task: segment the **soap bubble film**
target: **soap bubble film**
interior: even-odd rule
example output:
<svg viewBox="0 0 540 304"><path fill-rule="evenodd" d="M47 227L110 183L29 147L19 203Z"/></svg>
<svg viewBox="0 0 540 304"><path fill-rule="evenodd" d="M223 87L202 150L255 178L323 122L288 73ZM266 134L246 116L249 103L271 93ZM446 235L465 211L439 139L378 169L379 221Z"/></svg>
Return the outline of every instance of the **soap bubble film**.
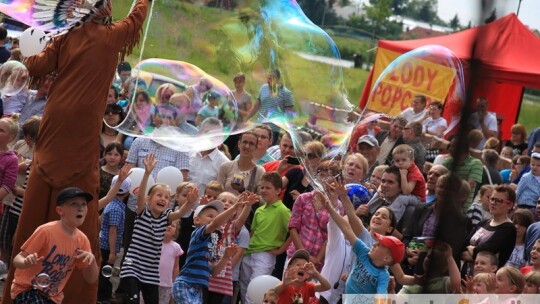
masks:
<svg viewBox="0 0 540 304"><path fill-rule="evenodd" d="M427 100L426 107L433 101L440 101L444 104L443 117L448 121L448 128L445 134L452 132L459 122L462 106L465 99L465 82L462 62L454 53L445 47L434 45L429 45L408 52L400 56L390 63L383 71L373 86L366 107L367 109L392 115L396 115L412 105L413 100L415 95L424 95Z"/></svg>
<svg viewBox="0 0 540 304"><path fill-rule="evenodd" d="M349 116L353 108L347 97L343 81L342 68L339 64L340 54L336 45L327 33L312 23L304 14L295 1L239 1L229 8L225 1L219 9L215 7L216 3L196 0L194 4L165 0L155 5L151 18L144 57L169 58L176 60L189 60L189 64L205 72L214 84L221 82L234 93L236 89L233 79L240 72L245 76L244 89L251 95L251 99L234 98L238 112L234 113L236 121L224 120L224 130L205 137L214 144L223 141L220 137L240 133L250 129L258 123L272 123L274 131L280 128L289 130L298 153L303 154L303 147L309 140L300 132L307 131L316 139L324 135L328 148L334 155L341 155L346 152L347 140L356 118L351 121ZM158 130L163 144L178 150L202 149L202 146L194 146L179 140L170 139L171 129ZM162 42L154 37L164 37L176 47L159 54L153 53L151 46ZM175 31L156 25L172 23L171 11L182 12L174 15L174 22L181 30ZM244 109L246 102L255 105L261 100L259 111L248 113ZM231 100L229 91L217 90L227 100ZM171 76L191 87L195 82ZM195 35L190 32L188 28L196 28L204 33ZM124 133L130 128L123 127L119 130ZM184 133L179 136L184 139L190 138ZM147 135L153 131L149 130L141 132ZM147 128L148 124L140 124L139 127Z"/></svg>
<svg viewBox="0 0 540 304"><path fill-rule="evenodd" d="M27 68L21 62L12 60L7 62L0 66L0 91L2 98L13 96L17 94L27 87L28 82L29 78Z"/></svg>

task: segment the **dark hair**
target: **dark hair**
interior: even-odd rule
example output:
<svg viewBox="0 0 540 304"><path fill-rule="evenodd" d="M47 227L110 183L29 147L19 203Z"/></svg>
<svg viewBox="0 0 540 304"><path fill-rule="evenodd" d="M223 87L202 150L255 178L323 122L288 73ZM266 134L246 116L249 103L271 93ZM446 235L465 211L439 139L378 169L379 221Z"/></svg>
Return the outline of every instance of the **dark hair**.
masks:
<svg viewBox="0 0 540 304"><path fill-rule="evenodd" d="M238 73L234 76L233 80L235 83L238 79L239 80L245 81L245 77L244 73L240 72Z"/></svg>
<svg viewBox="0 0 540 304"><path fill-rule="evenodd" d="M482 158L484 161L486 166L491 167L495 167L500 158L499 155L496 150L490 149L484 149L482 153Z"/></svg>
<svg viewBox="0 0 540 304"><path fill-rule="evenodd" d="M112 90L113 88L114 94L115 99L118 99L119 95L119 93L117 89L113 84L111 87Z"/></svg>
<svg viewBox="0 0 540 304"><path fill-rule="evenodd" d="M502 185L498 185L494 187L494 191L502 193L506 193L507 197L507 199L513 203L517 202L516 201L516 195L514 189L509 186L510 185L503 184Z"/></svg>
<svg viewBox="0 0 540 304"><path fill-rule="evenodd" d="M124 147L121 143L117 142L111 142L106 146L104 151L104 155L107 153L112 151L116 149L118 153L122 156L124 152L125 148Z"/></svg>
<svg viewBox="0 0 540 304"><path fill-rule="evenodd" d="M104 113L111 111L114 113L116 113L120 116L120 120L121 122L124 118L125 117L124 112L121 106L115 103L111 103L106 105L106 108Z"/></svg>
<svg viewBox="0 0 540 304"><path fill-rule="evenodd" d="M37 142L39 131L41 121L41 117L36 115L34 115L27 119L22 126L22 131L24 136L28 136L34 143Z"/></svg>
<svg viewBox="0 0 540 304"><path fill-rule="evenodd" d="M426 104L427 100L426 102L426 97L423 95L415 95L414 99L415 98L419 98L420 99L422 103Z"/></svg>
<svg viewBox="0 0 540 304"><path fill-rule="evenodd" d="M117 69L118 73L125 71L131 71L131 64L130 66L129 62L123 61L118 64Z"/></svg>
<svg viewBox="0 0 540 304"><path fill-rule="evenodd" d="M281 179L280 175L276 172L267 172L266 174L265 172L261 178L261 182L263 181L268 182L272 184L274 188L278 189L282 189L283 187L282 179Z"/></svg>
<svg viewBox="0 0 540 304"><path fill-rule="evenodd" d="M499 263L497 255L490 251L485 250L477 253L477 256L481 255L484 256L488 257L490 261L491 265L495 265L495 266L499 265Z"/></svg>
<svg viewBox="0 0 540 304"><path fill-rule="evenodd" d="M2 25L0 25L0 40L2 40L6 39L8 33L7 32L6 28Z"/></svg>
<svg viewBox="0 0 540 304"><path fill-rule="evenodd" d="M136 102L137 98L139 95L143 95L145 99L148 103L151 103L151 99L149 95L146 91L138 91L135 95L135 100Z"/></svg>
<svg viewBox="0 0 540 304"><path fill-rule="evenodd" d="M384 170L384 173L392 174L395 175L399 186L401 189L401 176L400 169L393 165L391 166L390 166Z"/></svg>
<svg viewBox="0 0 540 304"><path fill-rule="evenodd" d="M271 69L269 73L272 75L274 75L277 79L281 79L281 74L279 69L275 68L276 69Z"/></svg>
<svg viewBox="0 0 540 304"><path fill-rule="evenodd" d="M394 228L398 225L397 220L395 213L387 206L381 206L377 208L373 214L375 214L379 209L383 209L383 208L387 210L389 214L390 225L393 229ZM387 235L390 235L392 233L387 233Z"/></svg>
<svg viewBox="0 0 540 304"><path fill-rule="evenodd" d="M511 219L513 223L518 224L527 228L532 224L534 223L534 218L532 212L528 209L524 209L520 208L516 210L515 210L513 214L511 215Z"/></svg>
<svg viewBox="0 0 540 304"><path fill-rule="evenodd" d="M430 104L430 106L436 106L437 108L442 110L443 108L443 103L440 101L432 101Z"/></svg>

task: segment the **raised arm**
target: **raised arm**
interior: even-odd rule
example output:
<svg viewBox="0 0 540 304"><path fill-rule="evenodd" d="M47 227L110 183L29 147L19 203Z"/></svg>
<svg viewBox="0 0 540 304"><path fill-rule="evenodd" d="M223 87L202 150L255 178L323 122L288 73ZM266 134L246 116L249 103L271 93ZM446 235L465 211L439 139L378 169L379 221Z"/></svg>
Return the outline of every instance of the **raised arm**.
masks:
<svg viewBox="0 0 540 304"><path fill-rule="evenodd" d="M199 193L198 188L196 187L191 187L188 192L187 198L187 202L181 206L178 210L170 213L168 219L169 223L172 223L171 222L179 219L188 212L192 210L198 197Z"/></svg>
<svg viewBox="0 0 540 304"><path fill-rule="evenodd" d="M357 239L357 238L348 222L337 212L322 193L317 191L314 195L318 196L320 201L323 205L328 211L331 217L338 226L342 232L344 236L349 242L353 247Z"/></svg>
<svg viewBox="0 0 540 304"><path fill-rule="evenodd" d="M118 192L123 181L131 174L130 170L134 167L130 164L126 163L122 168L118 174L118 178L115 184L111 187L110 188L105 197L99 199L98 204L98 210L100 210L104 208L107 204L115 198Z"/></svg>
<svg viewBox="0 0 540 304"><path fill-rule="evenodd" d="M244 205L240 214L235 222L235 229L237 235L239 233L252 210L252 206L260 202L259 201L258 195L254 193L247 191L241 194L237 203L243 203Z"/></svg>
<svg viewBox="0 0 540 304"><path fill-rule="evenodd" d="M240 203L238 203L231 207L227 210L219 214L213 219L211 223L207 225L204 233L209 234L217 229L224 224L233 217L240 207L243 207L244 204Z"/></svg>
<svg viewBox="0 0 540 304"><path fill-rule="evenodd" d="M144 209L145 205L146 197L146 189L148 180L151 173L157 165L157 161L154 154L148 154L144 160L145 170L139 189L137 197L137 204L136 215L140 215Z"/></svg>
<svg viewBox="0 0 540 304"><path fill-rule="evenodd" d="M343 185L341 181L336 180L334 188L332 185L328 185L328 188L335 192L337 196L340 200L347 216L350 225L355 235L358 236L364 228L364 226L360 218L356 216L356 212L352 203L347 193L347 188Z"/></svg>

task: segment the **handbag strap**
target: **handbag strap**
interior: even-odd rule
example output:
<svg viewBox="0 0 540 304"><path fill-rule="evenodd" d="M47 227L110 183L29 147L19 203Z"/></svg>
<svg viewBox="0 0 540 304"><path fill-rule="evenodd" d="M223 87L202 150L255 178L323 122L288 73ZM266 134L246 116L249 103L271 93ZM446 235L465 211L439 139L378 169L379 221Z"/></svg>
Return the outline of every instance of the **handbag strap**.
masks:
<svg viewBox="0 0 540 304"><path fill-rule="evenodd" d="M492 178L491 179L490 173L486 166L484 165L483 167L487 175L489 182L490 185L493 185Z"/></svg>
<svg viewBox="0 0 540 304"><path fill-rule="evenodd" d="M249 183L246 189L251 192L253 192L253 189L255 181L255 177L257 170L257 166L256 166L252 169Z"/></svg>

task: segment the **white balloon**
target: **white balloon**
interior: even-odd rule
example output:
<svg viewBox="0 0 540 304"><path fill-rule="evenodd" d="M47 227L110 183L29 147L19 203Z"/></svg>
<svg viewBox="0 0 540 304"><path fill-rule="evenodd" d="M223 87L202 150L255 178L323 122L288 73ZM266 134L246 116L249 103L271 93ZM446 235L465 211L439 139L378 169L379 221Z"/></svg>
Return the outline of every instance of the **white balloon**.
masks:
<svg viewBox="0 0 540 304"><path fill-rule="evenodd" d="M133 168L129 171L131 172L130 177L132 184L130 189L130 193L134 195L137 195L145 170L141 168ZM151 176L150 176L147 183L146 192L145 194L147 194L151 186L155 185L155 179Z"/></svg>
<svg viewBox="0 0 540 304"><path fill-rule="evenodd" d="M252 302L257 303L262 303L264 299L264 295L268 290L276 287L280 282L280 280L270 275L262 275L253 279L249 284L247 288L247 295Z"/></svg>
<svg viewBox="0 0 540 304"><path fill-rule="evenodd" d="M177 186L183 181L183 176L181 172L178 168L172 166L168 166L163 168L157 173L157 177L156 179L157 183L161 183L165 184L169 186L172 192L174 192L175 191Z"/></svg>
<svg viewBox="0 0 540 304"><path fill-rule="evenodd" d="M19 44L22 55L27 57L36 55L37 54L44 50L47 40L45 33L41 30L36 28L27 28L21 35L19 39Z"/></svg>

